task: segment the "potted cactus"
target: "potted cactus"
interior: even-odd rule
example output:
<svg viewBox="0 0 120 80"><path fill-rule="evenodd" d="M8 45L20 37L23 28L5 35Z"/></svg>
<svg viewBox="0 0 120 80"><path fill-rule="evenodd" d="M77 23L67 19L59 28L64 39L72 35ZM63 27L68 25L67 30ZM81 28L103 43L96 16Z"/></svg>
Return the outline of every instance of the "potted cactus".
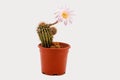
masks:
<svg viewBox="0 0 120 80"><path fill-rule="evenodd" d="M41 70L43 74L52 75L61 75L65 73L66 69L67 57L70 46L69 44L61 42L53 42L53 36L56 34L57 30L55 27L52 26L58 23L63 22L66 26L68 23L72 23L71 19L72 11L71 11L67 8L65 8L63 9L58 10L55 14L57 19L54 23L48 24L44 22L42 22L38 25L37 30L38 35L41 42L38 46L40 51L41 63Z"/></svg>

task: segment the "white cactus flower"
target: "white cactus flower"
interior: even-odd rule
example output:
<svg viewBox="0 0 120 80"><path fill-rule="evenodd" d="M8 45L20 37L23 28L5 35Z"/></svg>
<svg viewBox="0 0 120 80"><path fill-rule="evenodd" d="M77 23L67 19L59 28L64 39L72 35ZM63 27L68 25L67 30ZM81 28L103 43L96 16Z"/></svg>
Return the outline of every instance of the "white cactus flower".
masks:
<svg viewBox="0 0 120 80"><path fill-rule="evenodd" d="M54 18L57 18L58 23L59 22L64 22L65 25L69 24L67 23L72 23L72 19L73 11L72 11L67 8L62 8L64 9L60 9L55 13L56 17Z"/></svg>

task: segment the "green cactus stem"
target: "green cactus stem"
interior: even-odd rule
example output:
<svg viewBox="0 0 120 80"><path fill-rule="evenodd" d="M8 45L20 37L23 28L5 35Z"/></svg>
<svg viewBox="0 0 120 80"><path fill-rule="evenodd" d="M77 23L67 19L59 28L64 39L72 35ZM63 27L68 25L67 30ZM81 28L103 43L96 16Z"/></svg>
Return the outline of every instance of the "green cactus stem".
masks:
<svg viewBox="0 0 120 80"><path fill-rule="evenodd" d="M52 34L50 26L52 25L49 24L41 23L37 29L37 32L39 37L41 41L42 46L47 48L51 48L50 47L52 44L53 38L53 34Z"/></svg>
<svg viewBox="0 0 120 80"><path fill-rule="evenodd" d="M42 48L43 47L50 48L52 44L53 40L53 35L55 35L57 31L58 30L54 27L50 27L53 25L57 24L58 22L57 20L56 22L49 24L43 23L45 22L40 23L37 29L37 31L39 38L41 41Z"/></svg>

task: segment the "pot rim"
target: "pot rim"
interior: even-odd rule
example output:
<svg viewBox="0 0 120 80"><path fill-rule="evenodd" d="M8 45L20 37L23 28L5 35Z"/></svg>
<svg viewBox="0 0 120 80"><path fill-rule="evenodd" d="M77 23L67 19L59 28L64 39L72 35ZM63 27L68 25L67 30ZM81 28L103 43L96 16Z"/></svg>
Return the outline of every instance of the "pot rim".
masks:
<svg viewBox="0 0 120 80"><path fill-rule="evenodd" d="M39 44L38 45L39 48L44 49L52 49L50 50L57 49L59 50L64 49L68 49L72 47L68 44L63 42L59 42L60 44L64 44L68 46L67 47L61 48L46 48L41 46L41 43Z"/></svg>

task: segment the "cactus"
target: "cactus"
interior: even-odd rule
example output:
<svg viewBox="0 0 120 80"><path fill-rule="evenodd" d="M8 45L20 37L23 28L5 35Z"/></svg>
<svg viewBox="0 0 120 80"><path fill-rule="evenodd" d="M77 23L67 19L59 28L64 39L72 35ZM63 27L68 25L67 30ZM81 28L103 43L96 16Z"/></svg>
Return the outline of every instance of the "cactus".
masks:
<svg viewBox="0 0 120 80"><path fill-rule="evenodd" d="M44 23L40 23L39 27L37 28L37 32L39 37L41 41L41 44L43 47L50 48L51 45L53 40L53 36L51 32L50 27L49 25Z"/></svg>
<svg viewBox="0 0 120 80"><path fill-rule="evenodd" d="M71 11L67 8L63 9L60 9L60 12L59 10L55 13L57 20L54 22L50 24L47 24L43 22L39 24L38 29L37 27L37 31L40 41L41 39L41 45L42 47L51 48L62 48L60 44L57 44L53 42L53 34L54 36L57 32L57 29L54 27L52 26L60 22L63 22L66 26L68 22L69 23L72 23L71 18L72 13L71 12L73 11Z"/></svg>
<svg viewBox="0 0 120 80"><path fill-rule="evenodd" d="M57 29L54 27L52 26L57 23L57 21L51 24L47 24L43 22L39 24L38 29L37 27L37 31L40 41L41 39L41 43L42 47L51 48L51 46L53 46L52 42L53 44L53 34L54 36L57 32Z"/></svg>
<svg viewBox="0 0 120 80"><path fill-rule="evenodd" d="M54 35L57 33L57 29L54 27L52 26L51 25L50 30L53 36Z"/></svg>

